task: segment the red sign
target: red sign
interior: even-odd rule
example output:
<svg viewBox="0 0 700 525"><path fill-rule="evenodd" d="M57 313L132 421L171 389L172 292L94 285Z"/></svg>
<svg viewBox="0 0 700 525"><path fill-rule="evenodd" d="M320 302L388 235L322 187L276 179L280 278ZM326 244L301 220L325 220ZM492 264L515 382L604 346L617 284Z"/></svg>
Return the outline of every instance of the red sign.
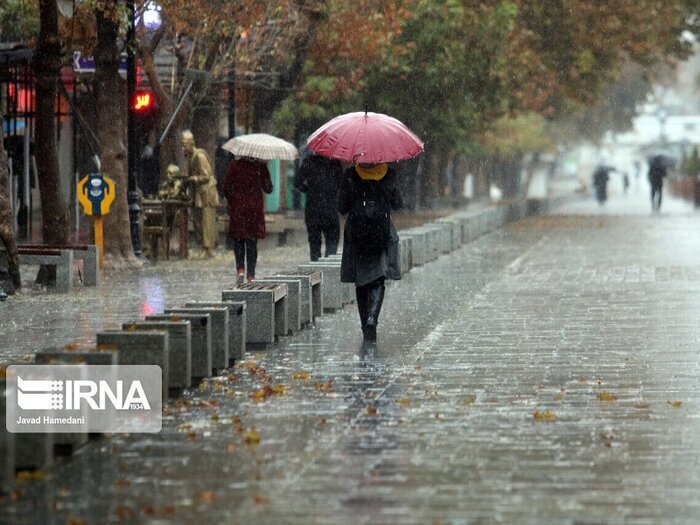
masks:
<svg viewBox="0 0 700 525"><path fill-rule="evenodd" d="M152 109L154 104L154 98L153 94L149 91L142 91L135 94L133 105L133 109L137 111L146 111Z"/></svg>

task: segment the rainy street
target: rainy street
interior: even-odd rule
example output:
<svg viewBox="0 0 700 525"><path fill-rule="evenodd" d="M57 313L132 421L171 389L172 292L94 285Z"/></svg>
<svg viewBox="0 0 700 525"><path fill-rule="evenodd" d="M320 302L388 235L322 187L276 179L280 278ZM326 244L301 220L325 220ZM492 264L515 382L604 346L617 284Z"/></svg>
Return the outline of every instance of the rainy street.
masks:
<svg viewBox="0 0 700 525"><path fill-rule="evenodd" d="M25 482L0 508L2 524L124 523L513 524L694 524L700 519L700 395L698 391L700 327L700 217L690 204L666 196L660 215L650 214L646 188L633 188L628 196L614 195L603 208L588 196L578 196L549 214L527 218L491 232L390 284L379 324L378 348L364 350L354 303L318 319L314 327L284 338L264 351L248 352L240 363L166 404L163 430L157 435L108 435L92 441L70 458L59 458L44 478ZM0 306L1 359L7 363L28 358L41 346L94 342L94 333L189 300L217 300L233 279L230 260L219 254L214 260L169 262L115 275L96 289L85 288L68 296L27 292ZM260 252L260 274L270 273L307 257L305 245Z"/></svg>

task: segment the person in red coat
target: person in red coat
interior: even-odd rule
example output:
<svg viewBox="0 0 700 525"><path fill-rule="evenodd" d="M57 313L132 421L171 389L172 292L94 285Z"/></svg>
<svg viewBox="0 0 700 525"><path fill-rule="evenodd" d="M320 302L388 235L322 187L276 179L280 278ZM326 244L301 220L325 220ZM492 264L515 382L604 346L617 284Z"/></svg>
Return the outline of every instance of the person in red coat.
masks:
<svg viewBox="0 0 700 525"><path fill-rule="evenodd" d="M263 193L271 193L273 188L269 171L265 162L257 159L245 157L229 161L225 176L222 183L222 191L228 202L229 224L228 236L232 240L236 264L238 283L243 282L246 273L248 282L254 280L257 255L257 240L264 238L266 234L264 216L264 198Z"/></svg>

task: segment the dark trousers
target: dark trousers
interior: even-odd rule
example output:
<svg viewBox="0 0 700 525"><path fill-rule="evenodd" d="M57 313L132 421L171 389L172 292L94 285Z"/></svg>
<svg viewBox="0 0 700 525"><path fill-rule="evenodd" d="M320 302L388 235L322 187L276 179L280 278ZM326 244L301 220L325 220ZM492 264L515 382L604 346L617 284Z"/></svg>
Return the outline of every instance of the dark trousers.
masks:
<svg viewBox="0 0 700 525"><path fill-rule="evenodd" d="M255 276L255 272L257 257L257 239L232 239L233 248L234 252L237 270L246 269L246 264L245 263L247 257L247 276Z"/></svg>
<svg viewBox="0 0 700 525"><path fill-rule="evenodd" d="M652 211L659 211L660 209L662 197L662 193L663 185L657 185L651 184L651 191Z"/></svg>
<svg viewBox="0 0 700 525"><path fill-rule="evenodd" d="M325 252L325 256L333 255L337 253L340 235L340 226L339 219L337 214L333 214L322 216L307 214L306 219L306 223L308 235L308 240L310 248L310 257L311 261L315 261L319 259L321 255L322 240L325 236L326 247Z"/></svg>

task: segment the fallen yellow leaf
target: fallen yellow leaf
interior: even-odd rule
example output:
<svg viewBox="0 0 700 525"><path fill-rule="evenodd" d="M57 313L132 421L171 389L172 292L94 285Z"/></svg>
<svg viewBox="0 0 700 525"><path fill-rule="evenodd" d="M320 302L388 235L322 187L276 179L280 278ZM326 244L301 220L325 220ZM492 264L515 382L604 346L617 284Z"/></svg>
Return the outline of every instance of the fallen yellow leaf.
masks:
<svg viewBox="0 0 700 525"><path fill-rule="evenodd" d="M533 414L535 421L544 421L551 422L556 420L556 417L554 413L550 411L542 411L536 410Z"/></svg>
<svg viewBox="0 0 700 525"><path fill-rule="evenodd" d="M225 451L229 454L233 454L236 450L236 445L233 443L228 443L225 448Z"/></svg>
<svg viewBox="0 0 700 525"><path fill-rule="evenodd" d="M648 403L642 403L634 405L634 408L639 409L649 409L651 405Z"/></svg>
<svg viewBox="0 0 700 525"><path fill-rule="evenodd" d="M377 415L377 408L375 407L368 407L367 409L367 413L370 415Z"/></svg>
<svg viewBox="0 0 700 525"><path fill-rule="evenodd" d="M678 408L682 406L682 401L675 400L677 401L667 401L669 405L670 405L675 408Z"/></svg>
<svg viewBox="0 0 700 525"><path fill-rule="evenodd" d="M128 487L131 485L131 482L127 480L117 480L114 482L114 486L116 489L120 489Z"/></svg>
<svg viewBox="0 0 700 525"><path fill-rule="evenodd" d="M311 376L310 372L304 371L301 371L297 372L293 372L292 376L294 380L300 381L304 381L309 380Z"/></svg>
<svg viewBox="0 0 700 525"><path fill-rule="evenodd" d="M269 504L270 502L269 498L265 497L261 495L255 495L253 499L254 499L254 504L259 505Z"/></svg>
<svg viewBox="0 0 700 525"><path fill-rule="evenodd" d="M410 406L412 402L413 401L409 398L402 398L398 400L397 403L398 404L405 407L406 406Z"/></svg>
<svg viewBox="0 0 700 525"><path fill-rule="evenodd" d="M196 494L196 501L201 504L211 504L215 502L217 498L216 493L212 491L201 491Z"/></svg>
<svg viewBox="0 0 700 525"><path fill-rule="evenodd" d="M256 445L260 443L260 434L255 430L257 429L253 428L244 433L243 437L245 442L249 445Z"/></svg>
<svg viewBox="0 0 700 525"><path fill-rule="evenodd" d="M323 383L318 383L314 384L314 389L318 391L322 391L327 392L331 391L333 387L333 381L332 379L328 381Z"/></svg>
<svg viewBox="0 0 700 525"><path fill-rule="evenodd" d="M614 401L618 399L618 396L608 392L601 392L597 395L597 399L600 401Z"/></svg>
<svg viewBox="0 0 700 525"><path fill-rule="evenodd" d="M65 344L63 348L68 351L74 351L80 348L80 343L75 342L71 343Z"/></svg>
<svg viewBox="0 0 700 525"><path fill-rule="evenodd" d="M468 396L468 397L464 399L464 405L470 406L474 404L476 400L476 397L474 396Z"/></svg>

